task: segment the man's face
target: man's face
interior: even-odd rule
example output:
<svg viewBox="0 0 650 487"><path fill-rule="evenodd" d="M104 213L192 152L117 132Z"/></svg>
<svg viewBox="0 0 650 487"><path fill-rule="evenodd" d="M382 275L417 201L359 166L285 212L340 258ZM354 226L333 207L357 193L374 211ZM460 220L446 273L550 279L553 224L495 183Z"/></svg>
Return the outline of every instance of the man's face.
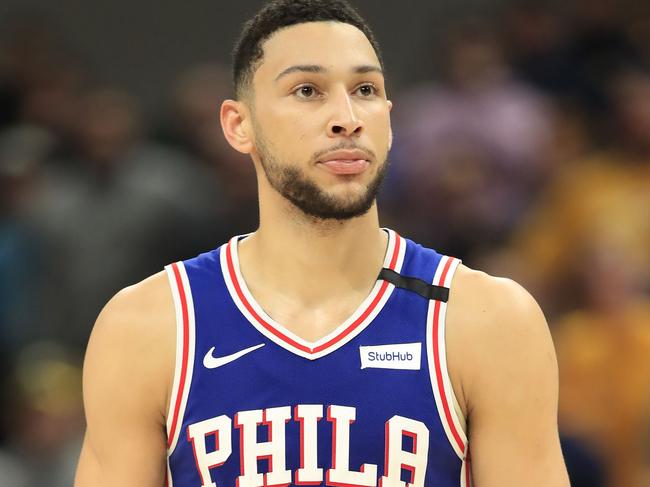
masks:
<svg viewBox="0 0 650 487"><path fill-rule="evenodd" d="M335 22L316 22L295 25L276 32L263 45L264 57L253 78L254 103L252 108L256 155L271 186L306 214L321 219L346 219L364 214L372 206L387 165L387 155L390 143L390 103L386 98L383 75L375 52L363 33L351 25Z"/></svg>

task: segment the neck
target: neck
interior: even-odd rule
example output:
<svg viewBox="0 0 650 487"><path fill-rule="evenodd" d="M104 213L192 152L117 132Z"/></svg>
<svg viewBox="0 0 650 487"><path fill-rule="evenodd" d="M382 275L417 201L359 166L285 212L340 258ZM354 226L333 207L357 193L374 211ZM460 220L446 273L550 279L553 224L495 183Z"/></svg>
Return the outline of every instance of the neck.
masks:
<svg viewBox="0 0 650 487"><path fill-rule="evenodd" d="M286 204L260 205L260 227L253 235L242 241L239 249L240 261L244 278L253 289L261 282L265 288L277 289L306 305L319 303L351 290L366 293L372 288L381 269L387 246L387 234L379 228L376 204L363 216L343 221L323 221L308 217L287 202Z"/></svg>

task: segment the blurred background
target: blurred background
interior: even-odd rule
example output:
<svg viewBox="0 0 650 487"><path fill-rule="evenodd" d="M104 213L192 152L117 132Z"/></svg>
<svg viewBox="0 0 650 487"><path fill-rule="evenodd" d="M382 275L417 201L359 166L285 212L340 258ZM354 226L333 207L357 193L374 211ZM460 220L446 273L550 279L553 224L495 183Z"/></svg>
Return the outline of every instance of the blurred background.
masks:
<svg viewBox="0 0 650 487"><path fill-rule="evenodd" d="M574 487L650 487L650 5L644 0L506 1L502 0L381 2L358 0L353 2L371 23L383 48L387 66L395 139L390 171L380 201L383 224L440 251L461 257L467 265L518 280L537 297L550 323L560 363L560 425L564 452ZM218 103L230 95L229 54L241 22L257 10L260 1L167 3L159 2L3 0L0 15L0 486L71 486L83 431L80 377L85 344L100 308L117 290L161 269L166 264L218 246L233 234L254 230L258 218L253 164L227 147L218 125Z"/></svg>

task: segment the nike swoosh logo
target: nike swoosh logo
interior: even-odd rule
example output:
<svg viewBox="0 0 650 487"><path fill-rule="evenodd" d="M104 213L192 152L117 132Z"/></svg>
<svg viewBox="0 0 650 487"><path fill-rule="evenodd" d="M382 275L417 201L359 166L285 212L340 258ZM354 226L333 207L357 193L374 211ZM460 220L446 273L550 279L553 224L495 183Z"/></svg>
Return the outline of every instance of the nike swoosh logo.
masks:
<svg viewBox="0 0 650 487"><path fill-rule="evenodd" d="M213 352L215 351L215 347L212 347L205 355L203 360L203 364L206 368L211 369L217 368L227 364L236 360L247 354L264 346L265 344L263 343L258 345L247 348L239 351L232 354L221 357L214 357Z"/></svg>

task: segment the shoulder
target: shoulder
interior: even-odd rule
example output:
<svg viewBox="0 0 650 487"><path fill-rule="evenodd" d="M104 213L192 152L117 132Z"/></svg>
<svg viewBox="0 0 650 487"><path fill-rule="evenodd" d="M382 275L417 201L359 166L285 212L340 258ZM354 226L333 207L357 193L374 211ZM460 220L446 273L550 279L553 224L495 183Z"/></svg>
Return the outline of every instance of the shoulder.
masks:
<svg viewBox="0 0 650 487"><path fill-rule="evenodd" d="M93 383L102 378L105 384L120 383L131 387L132 394L142 395L151 406L164 414L167 402L168 392L173 375L176 330L174 304L166 272L162 271L138 283L119 291L106 305L97 319L89 341L84 366L84 393L92 393L99 386Z"/></svg>
<svg viewBox="0 0 650 487"><path fill-rule="evenodd" d="M519 328L530 329L530 324L512 318L541 317L541 311L535 299L518 283L510 279L492 276L483 272L471 269L461 264L457 269L450 295L449 306L461 323L457 326L471 327L471 332L492 334L502 332L512 332ZM498 320L499 326L494 326Z"/></svg>
<svg viewBox="0 0 650 487"><path fill-rule="evenodd" d="M165 331L169 332L169 323L173 322L174 312L171 290L166 272L162 271L134 285L125 288L118 292L106 305L101 312L95 325L91 341L99 335L119 339L123 338L127 341L147 341L164 339Z"/></svg>
<svg viewBox="0 0 650 487"><path fill-rule="evenodd" d="M162 485L166 444L165 426L174 366L175 330L174 311L170 288L165 273L161 272L117 293L102 310L91 334L84 363L83 378L83 393L86 422L86 432L75 485Z"/></svg>
<svg viewBox="0 0 650 487"><path fill-rule="evenodd" d="M519 284L509 279L494 277L461 265L457 270L450 293L447 315L447 339L449 367L453 382L464 402L464 409L471 414L472 404L484 400L482 396L507 390L518 382L535 378L536 368L544 368L544 378L552 389L557 371L555 354L548 326L541 310L534 298Z"/></svg>

